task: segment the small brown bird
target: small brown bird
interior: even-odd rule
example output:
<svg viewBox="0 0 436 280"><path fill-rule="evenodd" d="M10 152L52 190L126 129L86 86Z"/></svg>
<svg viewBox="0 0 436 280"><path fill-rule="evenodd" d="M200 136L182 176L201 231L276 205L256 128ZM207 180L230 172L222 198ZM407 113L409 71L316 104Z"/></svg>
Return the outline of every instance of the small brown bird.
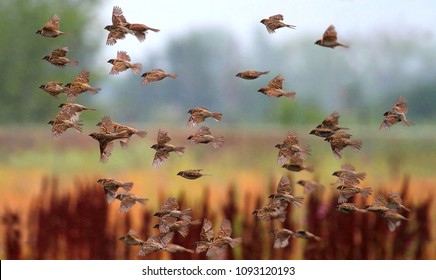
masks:
<svg viewBox="0 0 436 280"><path fill-rule="evenodd" d="M292 235L292 237L294 236L294 232L288 229L282 228L280 229L274 229L270 230L270 233L274 235L274 243L273 247L276 248L284 248L288 246L289 244L289 240Z"/></svg>
<svg viewBox="0 0 436 280"><path fill-rule="evenodd" d="M295 98L296 94L295 92L284 92L283 89L283 85L284 77L280 74L279 73L276 77L269 82L266 88L260 88L258 91L270 97L273 97L278 98L283 96L288 98L293 99Z"/></svg>
<svg viewBox="0 0 436 280"><path fill-rule="evenodd" d="M297 172L303 171L304 170L308 172L313 172L314 170L313 166L305 166L302 159L296 157L292 157L289 162L282 165L282 168L284 168L290 171Z"/></svg>
<svg viewBox="0 0 436 280"><path fill-rule="evenodd" d="M66 119L73 120L79 120L79 118L80 114L84 111L95 111L95 109L83 106L83 105L71 103L62 103L57 107L61 108L60 114Z"/></svg>
<svg viewBox="0 0 436 280"><path fill-rule="evenodd" d="M165 251L171 253L176 253L180 252L191 253L191 254L196 253L193 250L185 248L185 247L175 244L169 243L171 244L167 244L163 249Z"/></svg>
<svg viewBox="0 0 436 280"><path fill-rule="evenodd" d="M374 212L380 216L385 212L390 210L387 206L387 202L383 195L379 194L378 194L374 202L370 205L367 205L363 208L366 210L370 212Z"/></svg>
<svg viewBox="0 0 436 280"><path fill-rule="evenodd" d="M157 224L153 227L159 229L160 233L165 233L169 231L173 231L177 232L184 237L186 237L187 236L189 231L189 227L193 225L199 225L201 222L198 220L193 221L189 222L182 220L177 220L177 218L172 218L174 219L161 219L159 224Z"/></svg>
<svg viewBox="0 0 436 280"><path fill-rule="evenodd" d="M72 60L67 58L66 55L69 51L68 47L63 47L65 48L58 48L53 50L51 54L52 55L47 55L42 58L47 61L53 65L60 67L63 67L69 63L70 64L74 66L76 66L80 63L76 60Z"/></svg>
<svg viewBox="0 0 436 280"><path fill-rule="evenodd" d="M279 200L286 203L294 205L294 206L299 208L303 205L304 197L302 196L295 196L297 197L292 196L292 191L291 182L288 176L282 176L280 180L276 189L276 193L270 195L267 197L275 200Z"/></svg>
<svg viewBox="0 0 436 280"><path fill-rule="evenodd" d="M410 126L414 125L414 123L406 119L406 113L408 112L407 99L403 97L399 97L391 110L384 113L384 119L381 124L379 129L384 131L389 127L395 124L400 122L405 126Z"/></svg>
<svg viewBox="0 0 436 280"><path fill-rule="evenodd" d="M401 224L402 219L403 220L407 221L408 219L395 211L396 210L390 210L382 213L381 212L381 217L387 219L388 223L388 227L391 232L395 231Z"/></svg>
<svg viewBox="0 0 436 280"><path fill-rule="evenodd" d="M136 135L142 138L144 138L147 134L147 132L143 131L141 131L133 127L114 122L108 116L104 116L101 121L96 124L100 127L100 132L103 133L107 133L124 134L128 137L124 139L120 139L120 143L122 148L127 148L129 142L132 135Z"/></svg>
<svg viewBox="0 0 436 280"><path fill-rule="evenodd" d="M331 175L338 177L337 182L337 183L342 184L348 186L352 186L359 185L361 180L364 180L366 177L366 172L356 172L356 170L354 166L350 164L345 164L341 165L341 170L337 171L336 171Z"/></svg>
<svg viewBox="0 0 436 280"><path fill-rule="evenodd" d="M127 23L125 26L126 28L130 30L135 37L141 42L143 42L146 38L147 31L150 30L154 32L159 32L160 30L158 29L149 27L143 24L139 24L133 23L134 24Z"/></svg>
<svg viewBox="0 0 436 280"><path fill-rule="evenodd" d="M82 131L82 127L81 129L82 122L77 120L74 120L66 119L59 117L61 118L56 118L53 120L51 120L47 123L53 126L52 129L52 138L56 140L58 140L61 136L67 129L72 128L77 132L81 133Z"/></svg>
<svg viewBox="0 0 436 280"><path fill-rule="evenodd" d="M94 88L89 85L89 80L90 72L86 70L82 70L79 74L74 80L74 81L65 85L66 86L65 93L67 94L67 98L68 102L70 102L74 101L77 97L80 94L88 91L92 94L96 94L102 89L100 88Z"/></svg>
<svg viewBox="0 0 436 280"><path fill-rule="evenodd" d="M313 239L317 241L321 241L321 237L317 236L310 232L303 230L299 230L295 232L294 232L293 236L297 238L306 239Z"/></svg>
<svg viewBox="0 0 436 280"><path fill-rule="evenodd" d="M62 85L64 84L62 82L54 81L50 81L45 84L40 86L39 88L43 90L52 96L58 98L58 95L62 93L65 93L65 89Z"/></svg>
<svg viewBox="0 0 436 280"><path fill-rule="evenodd" d="M286 214L285 210L288 204L288 203L278 199L276 200L272 200L272 202L258 209L256 209L251 213L254 215L262 221L267 222L269 222L273 220L277 220L283 223L286 219Z"/></svg>
<svg viewBox="0 0 436 280"><path fill-rule="evenodd" d="M303 192L304 194L308 194L311 193L317 189L325 187L323 185L315 181L311 180L300 180L296 183L304 187L304 191Z"/></svg>
<svg viewBox="0 0 436 280"><path fill-rule="evenodd" d="M200 172L204 169L190 169L182 171L181 171L177 173L177 175L182 177L188 179L192 180L197 179L203 176L207 176L206 175L210 176L212 174L203 174Z"/></svg>
<svg viewBox="0 0 436 280"><path fill-rule="evenodd" d="M341 204L345 203L352 197L356 194L359 193L363 196L361 197L368 198L372 193L372 189L373 188L369 187L362 188L358 186L348 186L342 185L337 187L338 191L339 189L340 191L338 199L338 203Z"/></svg>
<svg viewBox="0 0 436 280"><path fill-rule="evenodd" d="M367 212L367 210L358 208L356 206L354 203L343 203L336 205L334 208L334 210L342 213L348 214L356 212L365 213Z"/></svg>
<svg viewBox="0 0 436 280"><path fill-rule="evenodd" d="M269 71L258 71L250 70L248 71L240 72L236 74L236 77L240 77L240 78L248 80L252 80L257 79L260 75L264 75L269 73Z"/></svg>
<svg viewBox="0 0 436 280"><path fill-rule="evenodd" d="M176 200L176 199L171 197L166 200L166 201L162 206L160 210L153 215L158 217L163 218L167 216L176 218L182 220L186 222L191 222L192 218L192 209L188 208L184 210L179 210L179 205Z"/></svg>
<svg viewBox="0 0 436 280"><path fill-rule="evenodd" d="M322 39L316 41L315 44L325 47L334 48L338 46L344 47L345 48L349 48L349 46L342 44L337 41L337 33L334 26L332 25L330 25L326 30L323 35Z"/></svg>
<svg viewBox="0 0 436 280"><path fill-rule="evenodd" d="M119 240L123 241L124 242L128 245L135 246L142 246L145 242L145 241L141 239L135 230L131 229L130 229L128 233L125 235L120 237Z"/></svg>
<svg viewBox="0 0 436 280"><path fill-rule="evenodd" d="M289 131L283 140L283 142L274 146L279 149L277 160L278 164L282 166L287 162L289 162L293 157L303 160L307 159L310 155L311 150L310 146L306 145L300 146L297 137L297 133L294 131Z"/></svg>
<svg viewBox="0 0 436 280"><path fill-rule="evenodd" d="M334 112L325 118L320 125L319 125L313 130L309 133L323 138L330 137L337 131L344 130L348 130L348 128L344 127L339 127L339 121L340 115L338 112L334 111Z"/></svg>
<svg viewBox="0 0 436 280"><path fill-rule="evenodd" d="M124 133L119 134L111 133L97 133L95 132L88 135L99 142L100 154L100 162L103 163L107 163L112 152L114 146L113 143L114 140L124 139L128 138L128 135Z"/></svg>
<svg viewBox="0 0 436 280"><path fill-rule="evenodd" d="M192 246L196 248L195 252L198 254L205 252L208 250L214 238L214 234L211 221L206 218L204 218L204 219L200 234L200 240L195 242Z"/></svg>
<svg viewBox="0 0 436 280"><path fill-rule="evenodd" d="M194 134L189 136L187 139L188 140L192 143L199 144L206 144L211 143L211 144L215 149L220 148L223 146L224 142L224 137L222 136L216 137L212 136L209 128L204 126L201 126L199 130Z"/></svg>
<svg viewBox="0 0 436 280"><path fill-rule="evenodd" d="M129 29L125 27L127 23L126 19L123 14L123 12L121 8L117 6L113 6L112 17L112 25L107 25L104 29L108 31L109 31L106 42L106 45L113 45L120 39L124 39L126 35L127 34L132 32Z"/></svg>
<svg viewBox="0 0 436 280"><path fill-rule="evenodd" d="M119 188L123 188L126 192L129 192L133 187L133 182L123 182L110 178L104 178L97 180L97 183L101 184L104 190L104 192L106 199L109 204L113 202L114 201L117 194L117 192Z"/></svg>
<svg viewBox="0 0 436 280"><path fill-rule="evenodd" d="M263 24L264 24L267 30L270 34L275 33L275 30L283 27L287 27L293 29L297 28L296 27L295 25L286 24L282 22L284 19L283 15L279 14L271 16L267 19L263 19L259 22Z"/></svg>
<svg viewBox="0 0 436 280"><path fill-rule="evenodd" d="M54 38L60 35L62 35L65 33L59 30L59 25L60 17L55 14L51 18L42 28L36 31L36 34L39 34L45 37Z"/></svg>
<svg viewBox="0 0 436 280"><path fill-rule="evenodd" d="M155 168L162 166L162 165L168 158L170 154L170 152L174 152L179 156L183 155L185 149L186 148L181 146L179 147L173 146L175 145L168 144L171 140L171 139L168 135L167 131L161 128L158 132L157 140L157 144L152 145L151 148L155 150L156 150L152 165Z"/></svg>
<svg viewBox="0 0 436 280"><path fill-rule="evenodd" d="M231 222L225 218L221 223L219 232L217 237L213 239L206 253L206 256L212 258L222 258L225 252L226 245L229 245L232 249L241 244L242 238L235 238L229 237L232 235L232 231Z"/></svg>
<svg viewBox="0 0 436 280"><path fill-rule="evenodd" d="M137 203L144 205L148 202L149 199L147 198L140 198L133 194L125 192L126 193L119 193L114 197L117 199L121 201L121 203L119 209L120 212L128 212L130 209L132 207Z"/></svg>
<svg viewBox="0 0 436 280"><path fill-rule="evenodd" d="M142 83L143 85L147 85L153 82L159 81L167 77L169 77L174 79L178 76L175 74L170 74L161 69L152 69L151 71L143 73L141 76L142 77L143 77Z"/></svg>
<svg viewBox="0 0 436 280"><path fill-rule="evenodd" d="M342 158L342 150L347 147L351 147L354 151L356 151L360 150L362 146L362 142L360 139L352 140L350 139L352 135L347 133L341 132L335 132L332 136L328 137L327 137L323 140L326 141L330 143L332 151L335 157L338 159Z"/></svg>
<svg viewBox="0 0 436 280"><path fill-rule="evenodd" d="M205 119L206 119L210 117L219 122L222 118L222 113L216 112L210 112L207 108L203 107L197 107L195 108L189 109L188 112L191 116L190 117L187 124L187 127L192 128L196 126L196 125L205 121Z"/></svg>
<svg viewBox="0 0 436 280"><path fill-rule="evenodd" d="M168 232L164 234L154 235L148 238L146 242L142 244L141 249L138 255L142 256L145 255L155 252L160 251L165 249L174 236L174 232Z"/></svg>
<svg viewBox="0 0 436 280"><path fill-rule="evenodd" d="M408 212L411 212L411 210L403 205L402 202L402 200L399 194L395 193L390 193L388 194L387 203L387 207L394 210L398 210L403 209Z"/></svg>
<svg viewBox="0 0 436 280"><path fill-rule="evenodd" d="M128 70L126 69L131 69L135 74L139 74L143 65L140 63L131 63L131 59L127 52L123 51L118 51L117 53L117 57L114 59L110 59L106 62L113 65L109 74L111 75L118 74L121 72Z"/></svg>

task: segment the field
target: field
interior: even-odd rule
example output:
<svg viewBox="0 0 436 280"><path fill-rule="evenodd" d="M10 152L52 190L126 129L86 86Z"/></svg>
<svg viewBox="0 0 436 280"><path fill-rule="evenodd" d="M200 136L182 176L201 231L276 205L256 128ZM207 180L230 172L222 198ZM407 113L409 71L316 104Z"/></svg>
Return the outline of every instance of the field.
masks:
<svg viewBox="0 0 436 280"><path fill-rule="evenodd" d="M361 152L345 151L342 160L335 159L328 144L320 138L308 134L310 127L272 127L268 126L235 127L225 130L212 124L211 128L215 135L223 135L226 141L222 149L214 149L210 146L192 144L185 140L192 130L168 127L173 144L186 146L186 152L181 158L173 154L161 168L155 169L151 167L154 151L149 147L154 144L158 128L145 124L135 124L139 128L146 128L148 135L143 139L133 137L127 149L123 149L117 144L107 164L99 163L98 143L89 137L87 128L81 136L69 130L58 142L50 139L48 127L4 127L0 129L0 174L3 180L0 201L3 220L0 238L0 257L6 259L205 259L204 255L181 253L171 254L160 252L141 257L136 256L137 249L127 246L117 239L133 228L144 238L157 233L153 226L159 221L153 215L169 196L176 197L182 208L193 208L193 219L209 218L217 230L224 216L232 221L234 237L242 237L242 245L227 251L227 259L436 259L436 206L434 202L436 179L433 169L436 149L432 127L394 127L383 134L374 127L353 127L353 135L364 142ZM389 232L386 221L372 213L356 213L349 215L333 211L338 192L332 184L336 181L332 174L344 163L351 163L360 171L365 171L368 175L361 185L373 187L373 194L366 200L358 197L353 201L360 207L372 203L378 193L397 192L402 195L405 205L412 209L405 222L394 232ZM268 195L274 191L281 176L289 173L294 182L303 179L316 179L324 185L323 189L307 195L302 208L289 207L286 222L260 222L251 212L269 202ZM277 151L273 146L281 142L287 130L297 130L300 142L309 144L312 148L312 155L306 163L314 167L314 172L288 172L276 163ZM107 177L134 182L133 194L151 199L145 206L135 205L127 214L118 212L118 202L107 205L101 186L96 183L97 179ZM274 227L285 227L291 229L305 229L322 237L322 241L293 239L288 247L274 250L272 236L267 232ZM201 226L192 226L186 239L176 234L172 242L190 248L199 237ZM192 181L176 175L178 171L192 168L203 168L205 174L212 174ZM303 189L296 185L293 191L298 195L303 195Z"/></svg>

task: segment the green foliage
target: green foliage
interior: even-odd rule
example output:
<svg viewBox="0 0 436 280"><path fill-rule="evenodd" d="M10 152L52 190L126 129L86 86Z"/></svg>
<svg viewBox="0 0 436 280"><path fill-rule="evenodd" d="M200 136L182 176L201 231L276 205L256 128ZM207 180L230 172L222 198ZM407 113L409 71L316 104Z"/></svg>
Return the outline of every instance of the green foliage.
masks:
<svg viewBox="0 0 436 280"><path fill-rule="evenodd" d="M93 53L98 50L97 36L88 36L88 25L92 25L94 10L101 1L100 0L84 1L77 5L77 1L56 1L50 0L38 1L17 0L13 1L3 1L0 5L0 26L2 26L2 35L0 39L0 63L4 66L0 80L0 91L1 95L0 112L0 123L44 121L52 119L58 110L57 105L65 99L56 100L40 89L39 86L51 80L69 83L82 69L92 66L87 64L90 60ZM67 66L63 69L57 68L43 60L42 57L49 54L54 48L69 47L70 51L69 57L80 61L80 65L75 67ZM60 30L68 34L54 38L46 38L34 33L39 29L55 14L60 15ZM91 71L91 80L95 77Z"/></svg>

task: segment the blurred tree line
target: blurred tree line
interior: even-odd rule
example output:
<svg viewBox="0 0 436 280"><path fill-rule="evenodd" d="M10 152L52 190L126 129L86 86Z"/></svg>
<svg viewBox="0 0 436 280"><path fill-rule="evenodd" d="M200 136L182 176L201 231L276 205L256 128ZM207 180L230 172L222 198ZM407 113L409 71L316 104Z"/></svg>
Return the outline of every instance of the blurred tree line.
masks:
<svg viewBox="0 0 436 280"><path fill-rule="evenodd" d="M0 78L1 103L0 118L2 123L16 122L47 121L55 116L58 103L65 101L64 97L56 101L37 87L50 80L71 81L84 67L91 71L91 84L102 88L104 93L90 97L83 96L77 102L97 108L100 115L107 114L119 121L142 122L186 122L188 108L204 106L213 111L223 112L226 122L249 123L259 122L285 124L299 123L303 124L316 123L335 110L346 115L350 122L364 123L380 121L383 113L391 107L400 95L410 99L410 120L432 121L436 116L433 106L436 102L436 62L435 41L429 41L425 35L415 32L395 36L382 30L375 31L371 39L359 37L348 38L351 49L333 49L319 47L313 44L318 34L295 38L290 35L288 40L279 44L263 29L256 27L249 42L219 28L196 29L176 36L157 51L150 52L147 47L148 41L131 43L141 47L139 55L126 49L134 62L141 62L143 66L142 73L157 67L179 76L175 79L168 79L145 86L140 85L141 78L128 72L107 79L110 66L104 60L96 62L96 54L102 50L107 33L101 23L95 24L94 11L102 1L96 0L77 3L73 0L60 2L18 0L13 3L0 3L2 27L13 21L16 28L4 28L0 46L2 53L2 65L9 65ZM54 48L67 46L71 49L70 57L81 61L81 66L58 69L40 59ZM269 98L256 91L280 73L285 77L284 89L298 93L295 100ZM61 30L71 34L52 39L39 36L34 34L52 15L54 10L61 18ZM238 79L234 74L246 70L269 70L269 74L252 81ZM110 50L115 53L116 46Z"/></svg>

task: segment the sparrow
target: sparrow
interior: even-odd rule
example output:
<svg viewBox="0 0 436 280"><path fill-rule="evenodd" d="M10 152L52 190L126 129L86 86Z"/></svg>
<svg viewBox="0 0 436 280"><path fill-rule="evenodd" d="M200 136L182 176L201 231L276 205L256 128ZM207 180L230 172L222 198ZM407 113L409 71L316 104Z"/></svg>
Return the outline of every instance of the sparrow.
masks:
<svg viewBox="0 0 436 280"><path fill-rule="evenodd" d="M222 222L219 229L217 237L213 239L206 253L206 256L212 258L222 258L225 252L226 245L229 245L232 249L241 244L242 238L235 238L229 237L232 235L232 231L231 222L225 218Z"/></svg>
<svg viewBox="0 0 436 280"><path fill-rule="evenodd" d="M199 144L206 144L211 143L211 144L215 149L220 148L222 147L224 142L224 138L223 136L217 137L212 136L209 128L205 126L201 126L199 130L194 134L189 136L187 139L188 140L192 143Z"/></svg>
<svg viewBox="0 0 436 280"><path fill-rule="evenodd" d="M295 98L296 94L295 92L284 92L282 88L283 88L283 84L284 78L280 73L276 77L269 82L266 88L260 88L258 91L270 97L273 97L278 98L283 96L288 98L293 99Z"/></svg>
<svg viewBox="0 0 436 280"><path fill-rule="evenodd" d="M111 75L118 74L121 72L128 70L126 69L131 69L135 74L139 74L143 65L140 63L131 63L131 59L127 52L123 51L118 51L117 53L117 57L114 59L110 59L106 62L113 65L109 74Z"/></svg>
<svg viewBox="0 0 436 280"><path fill-rule="evenodd" d="M274 235L274 243L273 247L276 248L284 248L288 246L289 244L289 238L292 236L294 236L294 232L288 229L282 228L280 229L274 229L270 230L270 233Z"/></svg>
<svg viewBox="0 0 436 280"><path fill-rule="evenodd" d="M269 73L269 71L256 71L250 70L248 71L240 72L236 74L236 77L240 77L240 78L248 80L252 80L257 79L260 75L264 75Z"/></svg>
<svg viewBox="0 0 436 280"><path fill-rule="evenodd" d="M157 144L152 145L151 148L155 150L156 150L152 165L155 168L162 166L162 165L166 159L167 160L170 154L170 152L174 152L178 155L180 156L184 153L185 147L179 146L181 147L177 147L168 143L172 140L171 139L168 135L167 131L161 128L158 132L157 140Z"/></svg>
<svg viewBox="0 0 436 280"><path fill-rule="evenodd" d="M206 175L212 175L210 174L203 174L200 172L204 169L190 169L182 171L181 171L177 173L177 175L187 179L194 180Z"/></svg>
<svg viewBox="0 0 436 280"><path fill-rule="evenodd" d="M349 48L349 46L342 44L337 41L337 33L334 26L332 25L330 25L326 30L323 35L322 39L316 41L315 44L325 47L334 48L338 46L344 47L345 48Z"/></svg>
<svg viewBox="0 0 436 280"><path fill-rule="evenodd" d="M272 202L258 209L256 209L251 213L254 215L262 221L267 222L269 222L273 220L277 220L283 223L286 219L286 214L285 210L288 204L288 203L280 199L273 199Z"/></svg>
<svg viewBox="0 0 436 280"><path fill-rule="evenodd" d="M200 234L200 240L195 242L193 245L195 248L196 255L207 251L209 248L214 238L214 234L211 221L206 218L204 218L204 219Z"/></svg>
<svg viewBox="0 0 436 280"><path fill-rule="evenodd" d="M107 25L104 29L108 31L109 31L106 42L106 45L113 45L120 39L124 39L126 35L127 34L132 32L129 29L124 26L128 24L121 8L117 6L113 6L112 17L112 25Z"/></svg>
<svg viewBox="0 0 436 280"><path fill-rule="evenodd" d="M133 182L123 182L110 178L104 178L97 180L97 183L101 184L103 188L106 199L109 204L113 202L115 199L118 189L121 188L128 192L133 188Z"/></svg>
<svg viewBox="0 0 436 280"><path fill-rule="evenodd" d="M288 162L294 157L299 158L303 160L307 159L310 155L311 149L309 145L300 146L297 137L296 131L289 131L283 140L284 141L280 144L275 145L275 148L279 149L277 160L278 164L282 166L287 162Z"/></svg>
<svg viewBox="0 0 436 280"><path fill-rule="evenodd" d="M158 228L160 232L161 233L165 233L169 231L172 231L177 232L184 237L188 236L189 228L192 225L199 225L201 222L198 220L188 222L183 220L177 220L177 218L174 219L161 219L160 223L155 225L154 228Z"/></svg>
<svg viewBox="0 0 436 280"><path fill-rule="evenodd" d="M354 166L350 164L344 164L342 166L341 164L341 169L342 170L336 171L331 175L338 177L337 182L337 183L349 186L359 185L361 180L364 180L366 177L366 172L356 172L356 170Z"/></svg>
<svg viewBox="0 0 436 280"><path fill-rule="evenodd" d="M344 132L335 132L332 136L328 137L327 137L323 140L326 141L330 143L334 156L338 159L342 158L342 150L347 147L349 146L355 151L356 151L360 150L362 146L362 142L360 139L352 140L350 139L352 135Z"/></svg>
<svg viewBox="0 0 436 280"><path fill-rule="evenodd" d="M52 137L54 140L58 140L61 136L67 129L72 128L77 132L80 133L82 132L82 127L81 129L82 122L77 120L73 120L61 118L56 118L53 120L49 120L48 124L52 125Z"/></svg>
<svg viewBox="0 0 436 280"><path fill-rule="evenodd" d="M405 126L410 126L414 125L414 123L406 119L406 113L408 112L407 99L403 97L399 97L391 110L384 113L384 119L381 124L379 128L379 130L383 130L384 131L389 127L395 124L400 122Z"/></svg>
<svg viewBox="0 0 436 280"><path fill-rule="evenodd" d="M385 212L386 212L390 210L387 206L387 202L385 198L380 194L378 194L374 202L371 205L367 205L363 208L366 210L370 212L374 212L380 216Z"/></svg>
<svg viewBox="0 0 436 280"><path fill-rule="evenodd" d="M282 165L282 168L284 168L290 171L297 172L303 171L304 170L308 172L313 172L314 170L315 169L311 166L304 166L303 161L302 159L296 157L292 157L289 162Z"/></svg>
<svg viewBox="0 0 436 280"><path fill-rule="evenodd" d="M130 30L135 37L141 42L143 42L146 38L147 31L150 30L154 32L159 32L160 30L158 29L149 27L143 24L138 24L134 23L132 24L128 23L124 26L129 30Z"/></svg>
<svg viewBox="0 0 436 280"><path fill-rule="evenodd" d="M184 210L179 210L179 205L176 200L176 199L171 197L166 200L166 201L162 206L160 211L154 213L154 216L160 217L162 219L169 217L177 218L186 222L191 222L192 218L192 212L191 208L188 208Z"/></svg>
<svg viewBox="0 0 436 280"><path fill-rule="evenodd" d="M205 121L205 119L206 119L210 117L219 122L222 118L222 113L216 112L210 112L207 108L203 107L197 107L195 108L189 109L188 112L191 116L188 120L187 127L192 128L196 126L198 124Z"/></svg>
<svg viewBox="0 0 436 280"><path fill-rule="evenodd" d="M64 34L65 33L59 30L59 25L60 17L55 14L51 18L42 28L36 31L36 34L39 34L45 37L54 38Z"/></svg>
<svg viewBox="0 0 436 280"><path fill-rule="evenodd" d="M60 114L65 118L71 120L79 120L79 118L80 114L84 111L95 111L95 109L83 106L83 105L71 103L62 103L57 107L61 108L60 112L58 113Z"/></svg>
<svg viewBox="0 0 436 280"><path fill-rule="evenodd" d="M182 246L175 244L169 243L171 244L167 244L163 249L165 251L171 253L176 253L180 252L191 253L191 254L195 253L194 250L188 249Z"/></svg>
<svg viewBox="0 0 436 280"><path fill-rule="evenodd" d="M131 229L130 229L128 233L125 235L120 237L119 240L123 241L124 242L128 245L135 246L141 246L146 242L140 238L135 230Z"/></svg>
<svg viewBox="0 0 436 280"><path fill-rule="evenodd" d="M100 132L103 133L109 133L122 134L127 136L126 138L122 139L120 139L120 143L122 148L127 148L129 142L132 135L136 135L142 138L144 138L147 134L147 132L143 131L141 131L133 127L114 122L108 116L104 116L101 121L96 124L100 127Z"/></svg>
<svg viewBox="0 0 436 280"><path fill-rule="evenodd" d="M39 88L43 90L52 96L58 98L58 95L65 92L65 89L62 85L64 84L62 82L54 81L50 81L45 84L41 85Z"/></svg>
<svg viewBox="0 0 436 280"><path fill-rule="evenodd" d="M388 195L387 202L386 206L390 209L396 210L403 209L408 212L411 212L411 210L403 205L401 197L396 193L389 193Z"/></svg>
<svg viewBox="0 0 436 280"><path fill-rule="evenodd" d="M381 212L381 217L387 219L388 223L388 227L391 232L395 231L401 224L401 221L404 220L409 220L403 216L395 211L394 210L390 210L382 213Z"/></svg>
<svg viewBox="0 0 436 280"><path fill-rule="evenodd" d="M263 24L264 24L269 34L275 33L275 30L284 27L288 27L292 29L294 29L297 27L294 25L286 24L282 22L284 19L283 15L279 14L271 16L267 19L263 19L259 22Z"/></svg>
<svg viewBox="0 0 436 280"><path fill-rule="evenodd" d="M124 212L124 213L129 211L131 207L132 207L137 203L144 205L148 202L149 199L147 198L140 198L133 194L125 192L126 193L120 193L116 194L115 198L119 200L120 200L121 203L119 209L120 212Z"/></svg>
<svg viewBox="0 0 436 280"><path fill-rule="evenodd" d="M143 76L142 85L147 85L153 82L159 81L167 77L169 77L174 79L178 76L175 74L170 74L161 69L152 69L151 71L143 73L141 76L142 78Z"/></svg>
<svg viewBox="0 0 436 280"><path fill-rule="evenodd" d="M279 200L288 204L291 204L299 208L302 206L304 200L304 196L295 196L297 197L292 196L292 189L290 180L288 176L282 176L280 180L276 189L276 193L270 195L267 197L275 200Z"/></svg>
<svg viewBox="0 0 436 280"><path fill-rule="evenodd" d="M95 132L88 135L99 142L100 154L100 162L103 163L107 163L112 152L113 148L113 141L115 140L124 139L128 138L128 135L124 133L119 134L111 133L105 133Z"/></svg>
<svg viewBox="0 0 436 280"><path fill-rule="evenodd" d="M342 213L348 214L356 212L365 213L368 211L364 209L357 208L355 204L351 203L343 203L336 205L334 208L334 210Z"/></svg>
<svg viewBox="0 0 436 280"><path fill-rule="evenodd" d="M62 67L69 63L70 64L74 66L76 66L80 63L76 60L71 60L66 57L66 55L69 51L68 47L63 47L65 48L58 48L53 50L51 54L52 55L47 55L42 58L47 61L53 65L60 67Z"/></svg>
<svg viewBox="0 0 436 280"><path fill-rule="evenodd" d="M321 239L321 237L314 235L314 234L304 230L299 230L295 232L294 232L293 236L297 238L306 239L313 239L317 241L320 241Z"/></svg>
<svg viewBox="0 0 436 280"><path fill-rule="evenodd" d="M361 197L368 198L372 193L372 188L370 187L362 188L358 186L348 186L342 185L337 187L338 191L339 189L340 191L338 199L338 203L341 204L346 202L352 197L356 194L359 193L363 196Z"/></svg>
<svg viewBox="0 0 436 280"><path fill-rule="evenodd" d="M168 232L164 234L154 235L148 238L146 242L144 242L141 246L140 252L137 254L141 256L149 254L155 252L160 251L165 249L174 236L174 232Z"/></svg>
<svg viewBox="0 0 436 280"><path fill-rule="evenodd" d="M339 121L340 115L337 111L334 111L334 112L325 118L319 126L316 127L318 128L322 127L323 128L327 128L333 131L343 130L347 130L350 128L341 127L337 126L339 125Z"/></svg>
<svg viewBox="0 0 436 280"><path fill-rule="evenodd" d="M316 190L316 189L324 187L323 185L315 181L309 180L300 180L296 183L304 187L304 191L303 192L304 194L308 194Z"/></svg>
<svg viewBox="0 0 436 280"><path fill-rule="evenodd" d="M80 94L88 91L92 94L96 94L102 89L100 88L94 88L89 85L89 80L90 72L86 70L82 70L79 74L74 80L74 81L65 85L66 87L65 92L67 95L67 101L70 102L74 101L77 97Z"/></svg>

